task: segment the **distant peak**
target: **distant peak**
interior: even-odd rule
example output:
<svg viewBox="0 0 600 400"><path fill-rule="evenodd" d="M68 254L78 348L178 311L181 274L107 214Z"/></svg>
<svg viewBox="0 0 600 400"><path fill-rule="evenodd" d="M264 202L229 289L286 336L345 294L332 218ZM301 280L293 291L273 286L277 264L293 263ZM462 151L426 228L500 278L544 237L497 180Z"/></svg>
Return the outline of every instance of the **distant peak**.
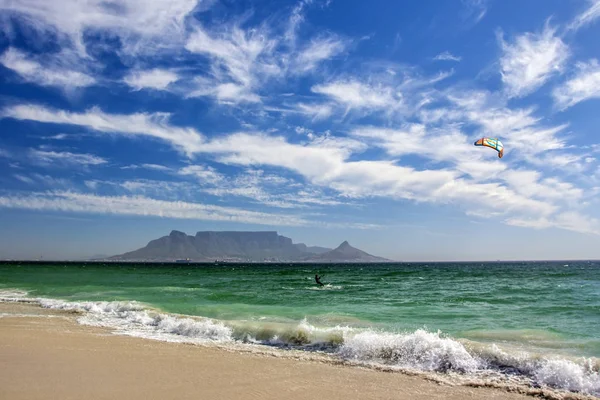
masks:
<svg viewBox="0 0 600 400"><path fill-rule="evenodd" d="M184 232L178 231L176 230L172 230L169 236L174 237L187 236Z"/></svg>
<svg viewBox="0 0 600 400"><path fill-rule="evenodd" d="M340 244L341 245L337 247L342 248L353 247L347 242L349 241L344 241L344 242Z"/></svg>

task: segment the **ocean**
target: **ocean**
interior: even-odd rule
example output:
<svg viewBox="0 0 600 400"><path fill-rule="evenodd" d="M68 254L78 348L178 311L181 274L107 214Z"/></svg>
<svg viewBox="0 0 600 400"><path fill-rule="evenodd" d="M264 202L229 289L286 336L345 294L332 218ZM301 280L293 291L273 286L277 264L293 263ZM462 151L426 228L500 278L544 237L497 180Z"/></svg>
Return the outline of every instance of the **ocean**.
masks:
<svg viewBox="0 0 600 400"><path fill-rule="evenodd" d="M209 265L180 264L0 263L0 302L32 302L47 308L80 311L79 323L114 328L116 333L158 340L208 344L253 346L282 352L297 351L320 355L335 361L382 369L393 369L443 376L458 382L468 380L497 384L513 384L600 396L600 261L562 262L344 264L231 264ZM317 286L313 277L317 273L322 276L323 287Z"/></svg>

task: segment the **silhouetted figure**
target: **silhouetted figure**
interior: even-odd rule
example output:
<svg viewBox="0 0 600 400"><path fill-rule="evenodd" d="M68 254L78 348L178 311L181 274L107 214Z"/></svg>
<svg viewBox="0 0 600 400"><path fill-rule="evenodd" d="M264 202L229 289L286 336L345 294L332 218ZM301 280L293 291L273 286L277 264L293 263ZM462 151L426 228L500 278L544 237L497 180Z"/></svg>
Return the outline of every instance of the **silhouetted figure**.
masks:
<svg viewBox="0 0 600 400"><path fill-rule="evenodd" d="M316 274L315 276L315 280L318 285L320 286L324 286L324 284L320 281L321 277Z"/></svg>

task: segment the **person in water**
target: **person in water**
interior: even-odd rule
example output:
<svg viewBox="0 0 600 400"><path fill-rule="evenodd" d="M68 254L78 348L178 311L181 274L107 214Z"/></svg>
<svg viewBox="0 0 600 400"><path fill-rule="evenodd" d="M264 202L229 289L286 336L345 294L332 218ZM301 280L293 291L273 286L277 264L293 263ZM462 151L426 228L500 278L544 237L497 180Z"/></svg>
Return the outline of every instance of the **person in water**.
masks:
<svg viewBox="0 0 600 400"><path fill-rule="evenodd" d="M318 285L320 286L324 286L324 284L320 281L321 277L316 274L315 276L315 280Z"/></svg>

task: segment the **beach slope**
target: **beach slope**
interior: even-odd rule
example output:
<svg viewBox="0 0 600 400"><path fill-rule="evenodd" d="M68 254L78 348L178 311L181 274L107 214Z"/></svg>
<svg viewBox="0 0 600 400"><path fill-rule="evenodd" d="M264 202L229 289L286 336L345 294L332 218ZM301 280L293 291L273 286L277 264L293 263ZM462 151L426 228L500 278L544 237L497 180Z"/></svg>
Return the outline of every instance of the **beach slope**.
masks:
<svg viewBox="0 0 600 400"><path fill-rule="evenodd" d="M106 330L77 324L73 315L64 314L52 315L36 306L19 304L0 304L0 398L13 400L60 399L196 399L331 399L501 399L512 400L533 398L497 389L444 385L420 377L352 367L226 350L202 346L162 342L116 335Z"/></svg>

